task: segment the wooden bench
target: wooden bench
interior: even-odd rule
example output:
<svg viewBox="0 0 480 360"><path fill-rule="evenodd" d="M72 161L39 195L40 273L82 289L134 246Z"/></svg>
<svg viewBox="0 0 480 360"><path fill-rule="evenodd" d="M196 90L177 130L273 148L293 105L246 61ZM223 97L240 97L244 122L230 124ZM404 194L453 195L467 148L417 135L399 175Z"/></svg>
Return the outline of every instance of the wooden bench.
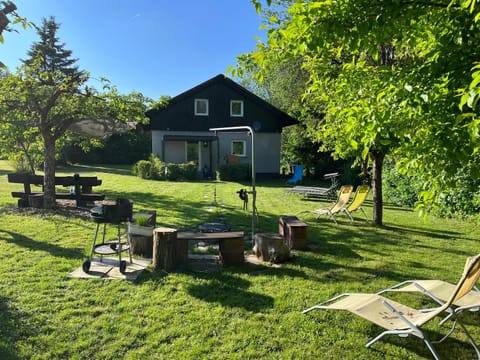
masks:
<svg viewBox="0 0 480 360"><path fill-rule="evenodd" d="M177 241L199 240L204 241L219 241L219 254L222 265L226 267L230 266L239 265L244 262L244 232L227 232L205 233L179 232L177 235ZM181 250L182 254L178 254L179 261L186 261L188 257L188 246L181 246L176 248Z"/></svg>
<svg viewBox="0 0 480 360"><path fill-rule="evenodd" d="M75 174L72 176L55 176L55 185L69 187L69 192L55 192L56 199L68 199L75 200L77 206L83 206L86 202L103 200L106 195L92 193L93 187L101 185L102 181L95 176L93 177L86 177ZM8 173L8 183L20 183L24 185L23 191L16 191L12 192L12 196L19 199L18 203L19 207L31 206L30 202L36 197L42 199L43 191L44 177L41 175L34 175L27 173ZM41 191L32 191L32 185L40 186L42 187Z"/></svg>

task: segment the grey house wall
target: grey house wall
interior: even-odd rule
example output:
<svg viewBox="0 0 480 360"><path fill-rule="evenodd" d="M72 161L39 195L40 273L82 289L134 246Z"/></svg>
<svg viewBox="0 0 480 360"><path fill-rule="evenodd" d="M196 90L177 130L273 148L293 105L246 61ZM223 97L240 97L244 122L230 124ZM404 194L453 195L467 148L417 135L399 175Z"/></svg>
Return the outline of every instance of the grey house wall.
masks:
<svg viewBox="0 0 480 360"><path fill-rule="evenodd" d="M186 141L164 140L164 136L194 137L203 136L208 137L212 137L214 134L210 132L166 131L160 130L152 130L152 153L160 158L163 162L170 163L184 163L187 161L186 156ZM205 165L211 170L215 170L217 165L215 161L217 158L217 147L214 142L208 141L205 145L201 141L199 145L199 171L202 171Z"/></svg>
<svg viewBox="0 0 480 360"><path fill-rule="evenodd" d="M244 157L240 157L240 163L250 163L251 155L251 146L250 137L244 132L240 133L234 132L219 132L217 134L219 139L218 144L219 164L226 164L225 156L231 154L231 142L234 140L242 140L246 141L246 154Z"/></svg>
<svg viewBox="0 0 480 360"><path fill-rule="evenodd" d="M214 172L219 165L226 164L226 155L231 154L231 143L235 140L243 140L246 144L246 155L240 157L240 163L251 163L251 143L252 137L245 132L217 132L218 141L212 141L205 144L201 143L199 147L200 153L199 172L206 166L210 171ZM260 175L278 175L280 171L280 158L281 134L277 133L255 133L255 161L256 173ZM185 141L164 141L164 136L213 136L214 132L162 131L152 130L152 152L164 162L171 163L182 163L186 161Z"/></svg>
<svg viewBox="0 0 480 360"><path fill-rule="evenodd" d="M146 115L151 121L148 129L152 131L152 150L163 162L186 162L186 141L197 141L199 145L199 171L205 172L204 165L213 174L218 165L225 164L225 156L231 154L231 140L246 140L246 154L240 158L240 163L251 163L251 136L243 132L218 132L217 137L208 129L215 128L249 126L255 130L255 157L256 173L268 177L275 177L280 175L281 132L287 126L298 124L298 121L280 110L225 76L220 74L172 98L164 108L147 110ZM204 99L208 101L208 111L201 114L195 114L195 100ZM231 114L232 101L239 101L243 103L242 114Z"/></svg>

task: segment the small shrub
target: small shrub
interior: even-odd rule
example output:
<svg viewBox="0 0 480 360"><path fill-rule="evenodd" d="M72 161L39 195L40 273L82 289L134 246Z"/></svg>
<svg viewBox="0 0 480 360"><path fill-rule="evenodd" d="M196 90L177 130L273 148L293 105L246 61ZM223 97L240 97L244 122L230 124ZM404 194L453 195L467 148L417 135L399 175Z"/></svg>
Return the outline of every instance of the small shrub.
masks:
<svg viewBox="0 0 480 360"><path fill-rule="evenodd" d="M198 171L198 165L192 162L188 162L190 163L180 164L181 171L182 169L183 176L185 180L195 180L197 179Z"/></svg>
<svg viewBox="0 0 480 360"><path fill-rule="evenodd" d="M169 163L167 164L166 165L166 171L165 176L167 180L172 181L177 181L181 179L181 170L179 164L173 163Z"/></svg>
<svg viewBox="0 0 480 360"><path fill-rule="evenodd" d="M181 164L171 163L166 164L166 170L165 175L167 180L174 181L195 180L197 177L197 164L190 162L192 163L185 163Z"/></svg>
<svg viewBox="0 0 480 360"><path fill-rule="evenodd" d="M251 179L251 169L249 164L236 164L234 165L220 165L217 169L217 179L224 181L245 181Z"/></svg>
<svg viewBox="0 0 480 360"><path fill-rule="evenodd" d="M132 171L133 174L144 179L148 179L159 180L165 179L165 166L157 156L151 155L150 160L141 160L136 163L133 168Z"/></svg>
<svg viewBox="0 0 480 360"><path fill-rule="evenodd" d="M133 174L143 179L151 179L152 169L152 164L150 161L146 160L140 160L134 165L133 170Z"/></svg>
<svg viewBox="0 0 480 360"><path fill-rule="evenodd" d="M151 179L158 180L165 180L165 164L161 162L161 160L156 156L152 155L150 160L151 164Z"/></svg>

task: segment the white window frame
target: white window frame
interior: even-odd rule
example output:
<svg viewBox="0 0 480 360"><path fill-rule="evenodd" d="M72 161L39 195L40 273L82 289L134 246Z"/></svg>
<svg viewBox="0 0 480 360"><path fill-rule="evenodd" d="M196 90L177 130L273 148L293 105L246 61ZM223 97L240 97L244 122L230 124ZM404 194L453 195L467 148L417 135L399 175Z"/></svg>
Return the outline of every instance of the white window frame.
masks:
<svg viewBox="0 0 480 360"><path fill-rule="evenodd" d="M209 114L209 103L208 99L195 99L194 102L194 115L197 116L208 116ZM205 107L206 111L204 112L198 112L198 104L200 104L201 103L205 103Z"/></svg>
<svg viewBox="0 0 480 360"><path fill-rule="evenodd" d="M246 151L247 145L245 140L232 140L231 143L231 154L234 155L241 157L245 157L246 155ZM242 143L243 145L243 153L241 154L235 154L234 151L234 143Z"/></svg>
<svg viewBox="0 0 480 360"><path fill-rule="evenodd" d="M230 116L233 117L243 117L244 115L244 104L243 100L230 100ZM240 105L240 113L238 114L234 114L233 109L233 105L239 103Z"/></svg>

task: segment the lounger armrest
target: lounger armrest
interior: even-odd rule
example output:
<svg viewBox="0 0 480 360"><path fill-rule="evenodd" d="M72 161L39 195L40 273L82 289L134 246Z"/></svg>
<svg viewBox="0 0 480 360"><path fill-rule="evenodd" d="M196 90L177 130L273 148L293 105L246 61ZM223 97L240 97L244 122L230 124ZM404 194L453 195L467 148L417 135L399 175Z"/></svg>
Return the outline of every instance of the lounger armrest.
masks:
<svg viewBox="0 0 480 360"><path fill-rule="evenodd" d="M334 177L338 177L339 175L339 173L337 172L333 173L329 173L324 175L325 180L326 179Z"/></svg>
<svg viewBox="0 0 480 360"><path fill-rule="evenodd" d="M329 307L326 305L334 302L343 297L351 295L351 293L343 293L339 295L338 295L323 302L315 305L306 309L301 312L303 314L305 314L311 311L317 309L321 309Z"/></svg>
<svg viewBox="0 0 480 360"><path fill-rule="evenodd" d="M442 305L446 302L440 299L433 294L415 281L416 280L406 280L390 287L390 288L385 289L378 292L377 294L380 295L387 292L404 292L403 287L403 286L411 284L417 288L419 292L427 296L440 305Z"/></svg>

